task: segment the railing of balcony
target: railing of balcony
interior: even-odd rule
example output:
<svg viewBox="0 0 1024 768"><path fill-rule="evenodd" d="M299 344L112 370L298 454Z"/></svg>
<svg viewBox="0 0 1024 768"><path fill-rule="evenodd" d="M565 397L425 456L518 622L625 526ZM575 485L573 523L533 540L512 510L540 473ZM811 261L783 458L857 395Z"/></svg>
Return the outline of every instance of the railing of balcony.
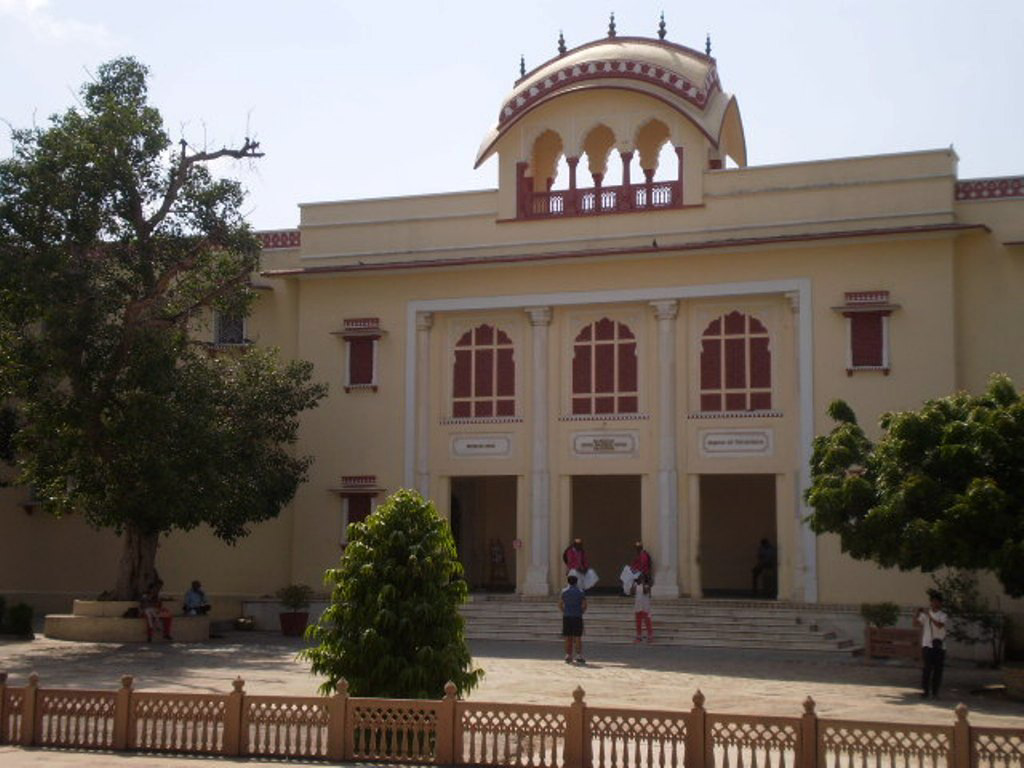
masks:
<svg viewBox="0 0 1024 768"><path fill-rule="evenodd" d="M521 218L549 218L630 212L681 207L682 201L682 191L680 181L667 181L594 188L540 192L524 189L522 197Z"/></svg>

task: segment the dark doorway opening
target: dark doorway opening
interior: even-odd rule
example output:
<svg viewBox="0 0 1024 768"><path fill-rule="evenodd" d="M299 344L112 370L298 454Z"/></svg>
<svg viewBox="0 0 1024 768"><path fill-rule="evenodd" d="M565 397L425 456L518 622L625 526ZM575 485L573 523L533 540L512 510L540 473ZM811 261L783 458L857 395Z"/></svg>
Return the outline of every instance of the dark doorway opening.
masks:
<svg viewBox="0 0 1024 768"><path fill-rule="evenodd" d="M516 537L517 484L515 476L474 476L470 477L453 477L451 481L451 528L460 560L463 566L467 583L472 591L514 592L516 583L515 552L512 545Z"/></svg>
<svg viewBox="0 0 1024 768"><path fill-rule="evenodd" d="M641 538L641 477L637 475L610 475L606 476L573 476L571 488L571 525L570 538L579 537L583 539L590 567L596 570L600 580L590 592L609 594L621 594L619 575L623 566L629 564L634 556L634 542Z"/></svg>
<svg viewBox="0 0 1024 768"><path fill-rule="evenodd" d="M774 599L777 595L777 557L766 567L762 553L759 566L759 550L764 539L777 554L777 534L775 476L759 474L723 474L719 475L701 475L700 480L700 560L702 591L706 597L725 597Z"/></svg>

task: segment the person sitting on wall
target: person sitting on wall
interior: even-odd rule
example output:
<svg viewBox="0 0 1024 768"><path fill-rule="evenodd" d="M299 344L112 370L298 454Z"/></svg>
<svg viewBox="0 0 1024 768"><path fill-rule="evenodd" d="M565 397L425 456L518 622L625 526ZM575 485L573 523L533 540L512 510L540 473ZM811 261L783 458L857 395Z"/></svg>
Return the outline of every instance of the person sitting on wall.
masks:
<svg viewBox="0 0 1024 768"><path fill-rule="evenodd" d="M767 538L762 538L758 547L755 565L752 570L752 591L755 596L760 594L759 583L762 573L768 574L769 578L766 583L765 594L769 596L774 596L774 586L772 577L776 569L777 553L776 549Z"/></svg>
<svg viewBox="0 0 1024 768"><path fill-rule="evenodd" d="M211 607L207 600L199 580L195 580L191 582L191 588L184 594L183 611L185 616L196 616L205 615L210 611Z"/></svg>
<svg viewBox="0 0 1024 768"><path fill-rule="evenodd" d="M163 585L162 581L157 580L144 592L140 600L140 611L146 623L147 642L152 642L153 633L161 628L163 637L168 641L172 640L171 631L172 620L170 611L164 606L160 597L160 591Z"/></svg>

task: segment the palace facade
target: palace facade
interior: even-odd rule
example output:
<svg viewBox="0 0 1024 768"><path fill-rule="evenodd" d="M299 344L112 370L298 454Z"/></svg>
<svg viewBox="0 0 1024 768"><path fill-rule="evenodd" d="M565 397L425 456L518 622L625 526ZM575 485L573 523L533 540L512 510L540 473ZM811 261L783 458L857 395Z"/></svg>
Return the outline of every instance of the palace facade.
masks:
<svg viewBox="0 0 1024 768"><path fill-rule="evenodd" d="M168 537L158 564L170 589L199 577L212 593L258 597L294 581L317 585L342 552L347 522L363 517L392 490L415 486L448 515L472 588L546 596L563 583L562 550L580 535L604 585L613 585L639 538L654 556L656 595L747 596L760 540L778 548L777 596L784 600L840 604L882 599L918 604L929 577L883 570L844 557L834 536L815 537L804 524L811 438L832 428L825 409L833 398L847 399L872 434L879 415L962 389L978 391L995 370L1024 380L1024 178L960 180L953 149L749 167L738 100L723 89L713 57L663 40L613 37L568 50L517 80L478 150L476 165L498 157L498 189L396 198L301 204L298 229L265 233L259 302L245 322L219 317L209 332L215 345L272 344L286 356L310 360L331 393L303 422L298 452L316 457L309 479L286 512L231 549L203 532ZM57 599L109 587L119 545L112 535L35 512L23 488L0 494L5 519L0 564L4 591Z"/></svg>

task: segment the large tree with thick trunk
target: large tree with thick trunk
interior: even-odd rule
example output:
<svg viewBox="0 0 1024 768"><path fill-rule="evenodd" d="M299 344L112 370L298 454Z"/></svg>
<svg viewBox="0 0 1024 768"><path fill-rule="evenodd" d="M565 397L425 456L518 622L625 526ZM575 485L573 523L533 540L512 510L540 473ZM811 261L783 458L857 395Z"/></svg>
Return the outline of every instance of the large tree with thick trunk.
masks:
<svg viewBox="0 0 1024 768"><path fill-rule="evenodd" d="M38 501L55 515L78 514L95 527L112 529L122 536L123 548L113 596L133 600L156 578L156 555L161 535L205 525L230 544L248 533L251 524L277 516L304 478L310 460L292 454L300 412L314 406L324 393L306 362L279 363L272 351L247 349L224 354L196 341L196 330L215 311L244 315L253 296L249 281L258 264L258 241L240 213L244 194L237 182L215 178L208 165L221 158L260 158L258 144L248 139L238 146L209 150L171 141L159 112L147 102L147 68L127 57L101 66L94 79L83 86L79 105L52 117L46 126L12 131L13 154L0 162L0 398L7 408L5 424L18 481L31 486Z"/></svg>

